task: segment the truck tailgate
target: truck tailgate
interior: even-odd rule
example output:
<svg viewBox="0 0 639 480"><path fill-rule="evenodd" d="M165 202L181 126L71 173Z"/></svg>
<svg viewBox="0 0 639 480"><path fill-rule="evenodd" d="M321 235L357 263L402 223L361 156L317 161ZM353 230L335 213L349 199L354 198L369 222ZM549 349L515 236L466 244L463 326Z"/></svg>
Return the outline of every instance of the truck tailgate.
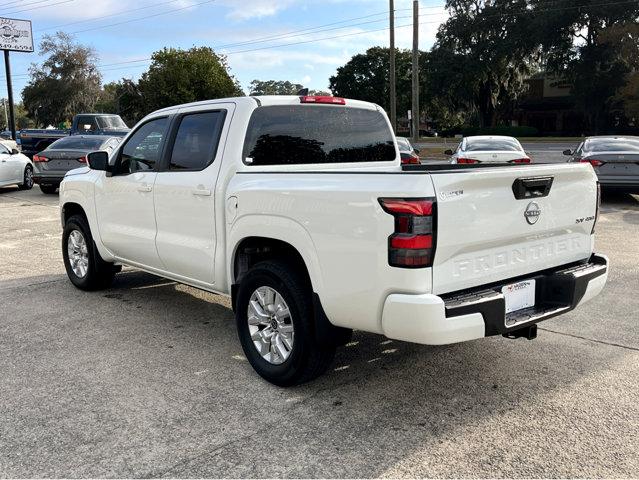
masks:
<svg viewBox="0 0 639 480"><path fill-rule="evenodd" d="M548 164L522 167L499 167L474 169L434 171L431 175L437 198L437 232L436 249L433 266L433 293L442 294L508 279L589 258L592 250L591 233L596 214L597 194L596 177L590 164ZM548 192L542 190L549 185Z"/></svg>

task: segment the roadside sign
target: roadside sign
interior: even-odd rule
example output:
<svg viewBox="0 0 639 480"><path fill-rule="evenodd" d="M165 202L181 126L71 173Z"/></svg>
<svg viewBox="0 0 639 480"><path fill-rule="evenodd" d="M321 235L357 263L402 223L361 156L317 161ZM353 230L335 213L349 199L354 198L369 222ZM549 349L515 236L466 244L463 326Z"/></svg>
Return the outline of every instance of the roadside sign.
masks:
<svg viewBox="0 0 639 480"><path fill-rule="evenodd" d="M0 17L0 50L27 52L34 52L33 42L32 27L31 21L27 20L22 20Z"/></svg>

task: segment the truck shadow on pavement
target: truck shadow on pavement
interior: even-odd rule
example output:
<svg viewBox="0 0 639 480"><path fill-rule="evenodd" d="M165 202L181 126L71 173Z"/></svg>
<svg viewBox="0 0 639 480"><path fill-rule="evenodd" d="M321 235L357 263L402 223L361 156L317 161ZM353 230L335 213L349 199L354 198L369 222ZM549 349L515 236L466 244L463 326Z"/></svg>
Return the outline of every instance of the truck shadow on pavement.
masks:
<svg viewBox="0 0 639 480"><path fill-rule="evenodd" d="M462 344L434 347L392 341L378 335L356 332L351 343L338 351L332 370L314 382L290 389L275 388L258 377L245 359L236 334L233 314L227 299L133 270L124 270L109 291L87 293L77 291L66 280L13 291L11 301L2 301L6 319L0 325L0 364L10 366L3 375L0 408L6 414L0 448L3 476L228 476L235 477L520 476L617 476L637 474L631 442L622 440L636 406L619 392L619 383L636 382L637 371L618 368L630 352L544 331L536 341L493 338ZM615 463L608 463L599 442L616 449ZM26 304L21 299L36 296L41 302ZM552 459L559 456L571 460L559 466ZM598 432L591 439L583 430Z"/></svg>

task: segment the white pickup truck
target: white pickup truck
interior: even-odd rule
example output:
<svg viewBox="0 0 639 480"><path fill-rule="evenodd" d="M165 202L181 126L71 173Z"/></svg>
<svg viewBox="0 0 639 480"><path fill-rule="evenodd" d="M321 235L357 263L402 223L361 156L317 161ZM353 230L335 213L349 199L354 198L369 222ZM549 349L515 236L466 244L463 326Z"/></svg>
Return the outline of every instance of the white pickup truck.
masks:
<svg viewBox="0 0 639 480"><path fill-rule="evenodd" d="M241 344L249 362L262 377L282 387L310 380L328 368L338 345L348 342L353 329L381 334L393 339L432 345L467 341L493 335L535 338L537 322L573 309L600 293L607 279L608 260L592 252L599 197L595 173L589 164L401 165L397 145L385 112L375 104L332 97L277 96L221 99L171 107L150 114L135 127L112 154L94 152L88 156L89 167L68 172L60 188L63 259L72 284L86 290L108 287L123 264L212 292L231 295Z"/></svg>

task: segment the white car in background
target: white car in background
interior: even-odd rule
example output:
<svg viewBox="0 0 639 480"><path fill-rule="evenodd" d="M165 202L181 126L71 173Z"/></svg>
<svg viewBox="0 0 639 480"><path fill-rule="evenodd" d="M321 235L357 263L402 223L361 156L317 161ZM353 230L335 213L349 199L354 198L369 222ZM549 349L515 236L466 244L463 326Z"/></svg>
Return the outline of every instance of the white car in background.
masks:
<svg viewBox="0 0 639 480"><path fill-rule="evenodd" d="M515 163L524 164L531 163L531 159L526 153L517 139L507 136L471 136L463 138L455 151L447 150L444 153L451 156L450 163L457 164L496 163Z"/></svg>
<svg viewBox="0 0 639 480"><path fill-rule="evenodd" d="M15 148L11 149L4 142L0 142L0 187L12 185L18 185L20 189L27 190L32 188L33 184L33 165L30 159L26 156L22 154Z"/></svg>

